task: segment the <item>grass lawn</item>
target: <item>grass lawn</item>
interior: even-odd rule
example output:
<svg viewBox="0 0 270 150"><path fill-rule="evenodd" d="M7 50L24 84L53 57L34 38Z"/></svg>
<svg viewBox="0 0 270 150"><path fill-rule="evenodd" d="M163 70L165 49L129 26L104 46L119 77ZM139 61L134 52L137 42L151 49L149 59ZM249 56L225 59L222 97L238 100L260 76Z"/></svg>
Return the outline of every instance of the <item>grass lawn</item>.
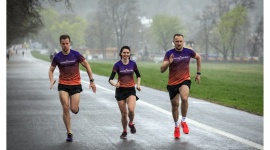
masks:
<svg viewBox="0 0 270 150"><path fill-rule="evenodd" d="M263 116L263 64L246 64L224 63L202 63L201 76L201 81L200 85L196 84L194 80L196 73L196 63L191 63L190 65L191 79L192 83L191 87L190 96L196 98L205 100L226 106L246 111L255 114ZM164 73L160 73L160 65L153 62L137 62L138 67L141 75L142 76L141 85L153 88L164 91L166 91L166 87L168 78L168 70ZM92 69L93 73L109 77L113 66L116 61L89 61ZM35 57L49 61L49 56L45 57L37 52L33 51L32 54ZM82 66L79 67L84 70Z"/></svg>

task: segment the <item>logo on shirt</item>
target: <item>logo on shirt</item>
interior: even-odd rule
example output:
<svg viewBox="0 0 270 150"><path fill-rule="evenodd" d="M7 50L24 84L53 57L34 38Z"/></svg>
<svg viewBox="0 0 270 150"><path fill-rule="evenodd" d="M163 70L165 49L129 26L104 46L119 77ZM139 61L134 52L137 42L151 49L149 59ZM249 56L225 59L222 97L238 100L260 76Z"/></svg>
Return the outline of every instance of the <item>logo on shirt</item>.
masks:
<svg viewBox="0 0 270 150"><path fill-rule="evenodd" d="M65 60L67 61L60 62L60 64L64 64L73 63L76 61L74 60Z"/></svg>
<svg viewBox="0 0 270 150"><path fill-rule="evenodd" d="M177 58L173 58L179 60L184 59L188 59L190 57L186 56L180 56Z"/></svg>
<svg viewBox="0 0 270 150"><path fill-rule="evenodd" d="M122 70L119 72L133 72L133 70L125 69L126 70Z"/></svg>

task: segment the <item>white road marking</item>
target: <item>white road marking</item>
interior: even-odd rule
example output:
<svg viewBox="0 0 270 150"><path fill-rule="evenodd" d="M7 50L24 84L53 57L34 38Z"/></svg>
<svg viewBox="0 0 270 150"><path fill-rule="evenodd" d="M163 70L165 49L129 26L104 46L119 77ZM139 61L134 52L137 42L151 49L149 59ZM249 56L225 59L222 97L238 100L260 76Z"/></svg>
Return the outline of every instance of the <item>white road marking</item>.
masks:
<svg viewBox="0 0 270 150"><path fill-rule="evenodd" d="M214 128L204 124L198 122L191 119L189 119L189 123L190 123L201 128L209 131L212 132L219 134L234 140L250 146L259 149L263 150L263 145L258 144L254 142L248 140L235 135L218 129ZM171 112L168 111L156 106L149 103L145 102L144 101L140 99L140 101L137 101L140 103L151 108L160 112L171 116L172 115ZM116 91L108 89L104 87L100 86L96 84L96 88L97 87L101 89L105 90L112 93L116 93L114 92ZM88 81L80 80L85 83L90 84Z"/></svg>

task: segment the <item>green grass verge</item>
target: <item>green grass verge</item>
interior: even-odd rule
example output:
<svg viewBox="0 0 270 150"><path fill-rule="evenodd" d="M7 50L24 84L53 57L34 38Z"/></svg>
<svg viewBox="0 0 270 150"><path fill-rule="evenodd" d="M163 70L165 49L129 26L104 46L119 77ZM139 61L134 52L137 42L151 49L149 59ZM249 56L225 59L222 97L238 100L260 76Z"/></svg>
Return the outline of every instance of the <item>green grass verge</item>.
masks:
<svg viewBox="0 0 270 150"><path fill-rule="evenodd" d="M40 52L38 51L31 51L31 53L33 57L47 61L50 61L50 59L49 55L40 54Z"/></svg>
<svg viewBox="0 0 270 150"><path fill-rule="evenodd" d="M194 79L196 74L196 63L191 63L190 66L191 77L192 83L191 87L190 96L196 98L205 100L226 106L246 111L255 114L263 116L263 64L240 64L228 63L224 64L220 63L216 64L212 63L202 63L202 69L201 82L199 85L195 83ZM168 70L164 73L160 73L160 65L152 62L137 62L138 67L142 77L141 85L164 91L166 91L166 87L168 78ZM116 61L89 61L92 69L93 73L109 77L113 66ZM37 52L32 52L33 56L44 60L49 61L49 57L47 56L45 57L40 54L34 54ZM85 70L84 68L80 66L81 70Z"/></svg>

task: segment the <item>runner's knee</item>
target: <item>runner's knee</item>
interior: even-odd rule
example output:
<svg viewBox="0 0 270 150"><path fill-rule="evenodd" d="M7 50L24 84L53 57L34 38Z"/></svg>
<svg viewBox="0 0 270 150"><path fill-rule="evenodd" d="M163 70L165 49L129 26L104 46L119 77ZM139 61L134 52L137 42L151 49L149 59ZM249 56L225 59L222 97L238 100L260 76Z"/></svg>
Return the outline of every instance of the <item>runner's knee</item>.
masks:
<svg viewBox="0 0 270 150"><path fill-rule="evenodd" d="M122 117L122 118L126 118L127 116L127 112L126 111L121 113Z"/></svg>
<svg viewBox="0 0 270 150"><path fill-rule="evenodd" d="M71 110L72 113L77 114L79 110L77 107L77 109L73 108Z"/></svg>
<svg viewBox="0 0 270 150"><path fill-rule="evenodd" d="M188 97L182 97L181 99L182 103L187 103L188 99Z"/></svg>
<svg viewBox="0 0 270 150"><path fill-rule="evenodd" d="M133 115L134 113L134 109L130 109L129 111L129 115Z"/></svg>

